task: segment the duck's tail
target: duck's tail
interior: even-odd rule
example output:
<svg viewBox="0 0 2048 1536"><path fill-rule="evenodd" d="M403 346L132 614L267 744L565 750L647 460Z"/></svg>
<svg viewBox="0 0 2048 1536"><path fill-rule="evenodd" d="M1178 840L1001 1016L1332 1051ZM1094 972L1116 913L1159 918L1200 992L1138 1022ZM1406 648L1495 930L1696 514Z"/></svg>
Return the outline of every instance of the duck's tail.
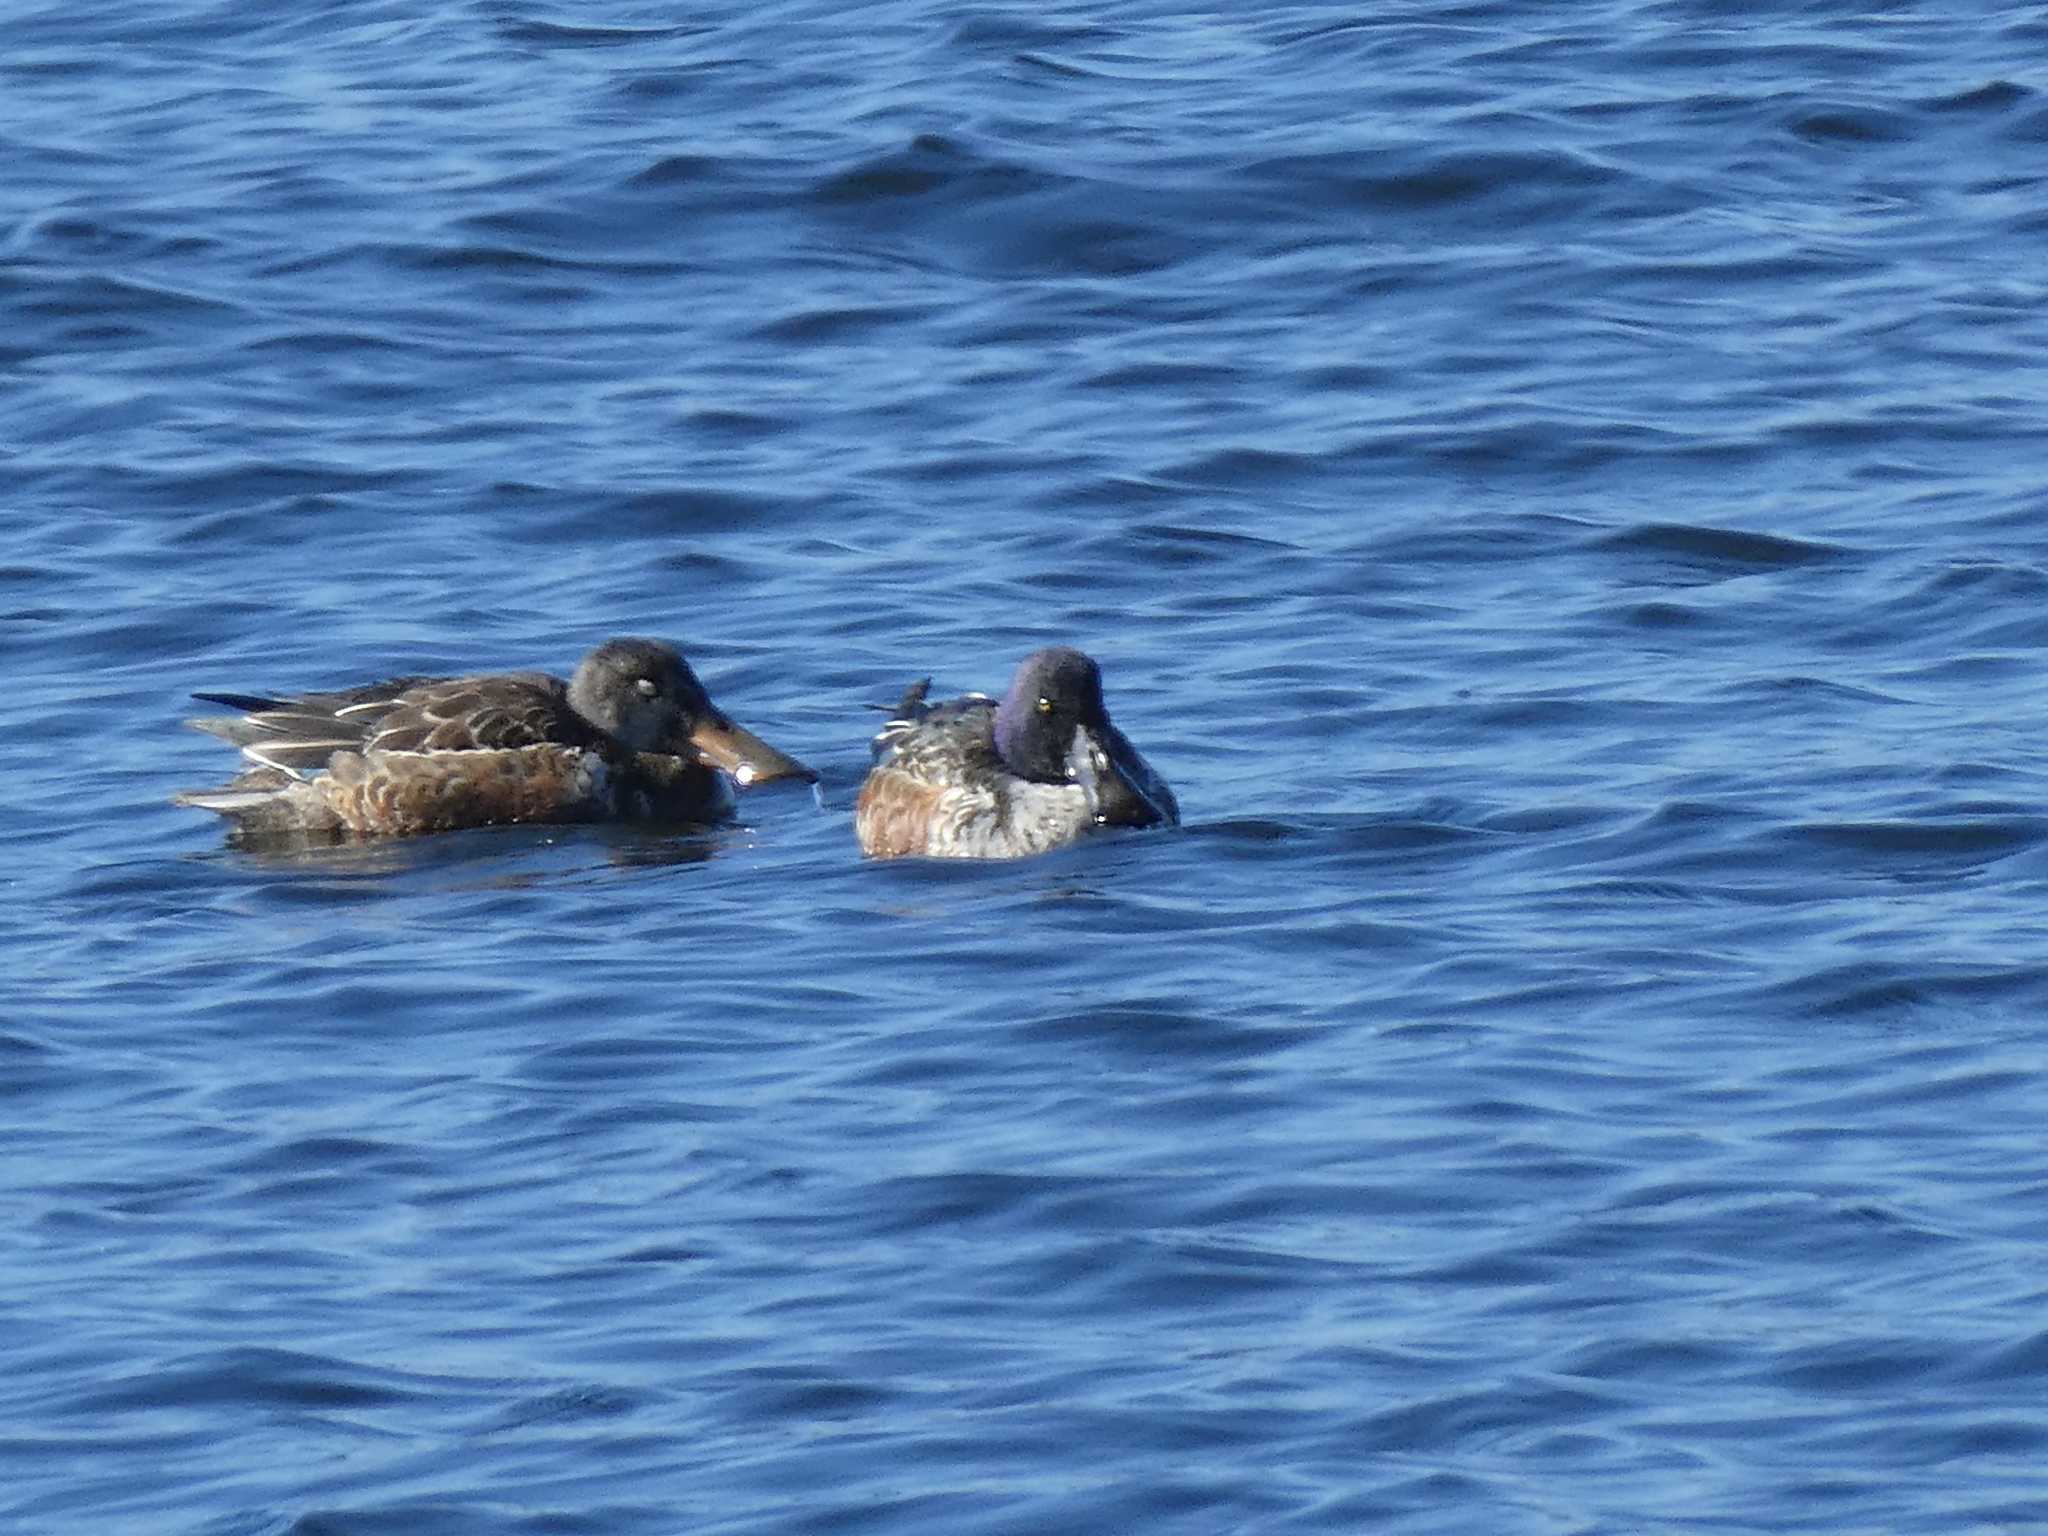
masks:
<svg viewBox="0 0 2048 1536"><path fill-rule="evenodd" d="M910 685L896 705L870 704L868 708L889 714L891 724L901 721L914 722L922 717L928 708L927 701L932 679L926 676Z"/></svg>

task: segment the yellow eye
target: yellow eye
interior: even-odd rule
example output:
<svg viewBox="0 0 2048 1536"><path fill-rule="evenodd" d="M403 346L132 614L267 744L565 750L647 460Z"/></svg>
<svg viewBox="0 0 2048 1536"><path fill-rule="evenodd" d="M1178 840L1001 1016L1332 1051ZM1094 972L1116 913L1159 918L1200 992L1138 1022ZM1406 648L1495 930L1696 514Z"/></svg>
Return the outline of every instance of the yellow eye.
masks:
<svg viewBox="0 0 2048 1536"><path fill-rule="evenodd" d="M1054 712L1054 704L1048 697L1042 696L1037 701L1037 709L1039 713L1049 715Z"/></svg>

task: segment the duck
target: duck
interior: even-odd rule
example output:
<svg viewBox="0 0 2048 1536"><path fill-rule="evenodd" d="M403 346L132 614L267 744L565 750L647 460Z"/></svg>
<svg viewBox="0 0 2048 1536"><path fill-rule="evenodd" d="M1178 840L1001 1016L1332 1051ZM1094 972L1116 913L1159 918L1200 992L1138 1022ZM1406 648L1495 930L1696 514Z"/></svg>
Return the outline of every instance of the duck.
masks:
<svg viewBox="0 0 2048 1536"><path fill-rule="evenodd" d="M1180 809L1170 788L1108 718L1099 664L1080 650L1054 645L1023 658L1002 700L975 693L941 703L928 702L930 678L914 683L872 744L873 764L856 798L855 825L859 846L869 857L1017 858L1065 847L1102 828L1178 826Z"/></svg>
<svg viewBox="0 0 2048 1536"><path fill-rule="evenodd" d="M703 822L719 819L735 808L734 787L791 778L816 782L816 772L743 728L717 707L679 650L660 640L614 637L587 654L567 681L540 671L448 677L406 676L329 692L277 696L205 691L193 697L239 712L186 722L237 747L249 767L223 787L178 793L175 803L219 813L245 838L349 839L408 836L496 824L625 821Z"/></svg>

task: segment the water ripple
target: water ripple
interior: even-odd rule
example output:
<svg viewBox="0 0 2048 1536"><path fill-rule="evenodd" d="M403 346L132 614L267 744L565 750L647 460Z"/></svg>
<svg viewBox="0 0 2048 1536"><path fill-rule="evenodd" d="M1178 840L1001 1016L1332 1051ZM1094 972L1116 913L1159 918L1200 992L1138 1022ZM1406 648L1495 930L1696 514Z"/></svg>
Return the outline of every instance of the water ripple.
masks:
<svg viewBox="0 0 2048 1536"><path fill-rule="evenodd" d="M2036 19L1657 4L1560 16L1506 4L1177 16L951 7L486 7L136 8L19 15L7 60L0 643L9 659L6 1154L0 1524L47 1532L1377 1530L1964 1530L2039 1526L2043 771L2042 308ZM735 715L821 769L821 795L750 793L727 826L494 829L394 846L247 850L165 797L232 771L223 744L182 728L193 688L315 688L410 672L555 669L618 632L672 636ZM864 864L848 827L871 732L907 681L998 690L1020 654L1059 639L1098 655L1115 719L1177 787L1187 824L1011 865Z"/></svg>

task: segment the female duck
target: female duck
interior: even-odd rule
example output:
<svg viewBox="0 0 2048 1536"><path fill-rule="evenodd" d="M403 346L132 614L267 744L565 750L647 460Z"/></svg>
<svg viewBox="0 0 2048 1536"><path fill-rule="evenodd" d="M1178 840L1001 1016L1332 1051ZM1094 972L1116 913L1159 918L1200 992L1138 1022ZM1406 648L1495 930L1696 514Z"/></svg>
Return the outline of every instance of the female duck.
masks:
<svg viewBox="0 0 2048 1536"><path fill-rule="evenodd" d="M1108 718L1098 664L1078 650L1056 646L1025 657L1002 701L976 694L933 706L925 702L929 679L907 691L899 713L873 741L874 763L856 802L856 831L864 853L879 857L907 856L1002 858L1036 854L1071 843L1097 827L1177 825L1179 808L1170 789Z"/></svg>
<svg viewBox="0 0 2048 1536"><path fill-rule="evenodd" d="M221 813L252 836L408 835L501 823L642 819L700 821L724 815L734 803L731 785L816 774L740 727L716 707L682 656L666 643L614 638L587 656L568 682L536 672L441 679L406 677L331 693L284 697L202 693L194 696L244 713L188 722L237 746L251 767L220 789L185 792L177 802Z"/></svg>

